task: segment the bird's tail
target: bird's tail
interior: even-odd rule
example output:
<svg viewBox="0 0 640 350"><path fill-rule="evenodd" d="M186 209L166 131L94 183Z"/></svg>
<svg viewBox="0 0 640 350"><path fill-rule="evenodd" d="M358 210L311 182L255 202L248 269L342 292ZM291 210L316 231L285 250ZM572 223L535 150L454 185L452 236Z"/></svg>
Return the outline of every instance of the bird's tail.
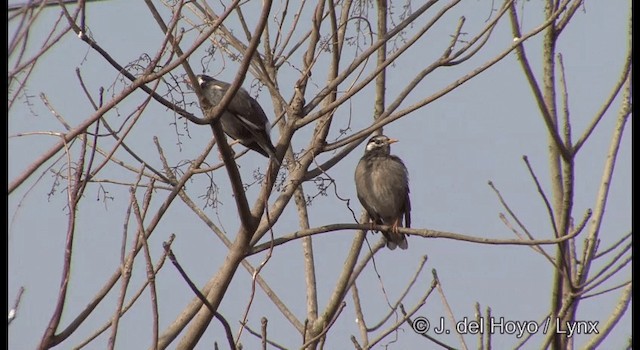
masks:
<svg viewBox="0 0 640 350"><path fill-rule="evenodd" d="M398 246L403 250L408 249L408 242L406 237L403 233L390 231L391 232L384 232L383 230L383 234L386 240L386 246L391 250L395 250Z"/></svg>

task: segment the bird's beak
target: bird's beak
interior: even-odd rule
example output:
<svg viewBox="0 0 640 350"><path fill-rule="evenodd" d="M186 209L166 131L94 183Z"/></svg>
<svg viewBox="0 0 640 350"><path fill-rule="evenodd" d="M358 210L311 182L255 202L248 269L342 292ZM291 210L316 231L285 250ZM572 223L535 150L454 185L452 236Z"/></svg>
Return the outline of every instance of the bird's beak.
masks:
<svg viewBox="0 0 640 350"><path fill-rule="evenodd" d="M397 142L400 140L396 139L389 139L388 142L388 144L392 144Z"/></svg>

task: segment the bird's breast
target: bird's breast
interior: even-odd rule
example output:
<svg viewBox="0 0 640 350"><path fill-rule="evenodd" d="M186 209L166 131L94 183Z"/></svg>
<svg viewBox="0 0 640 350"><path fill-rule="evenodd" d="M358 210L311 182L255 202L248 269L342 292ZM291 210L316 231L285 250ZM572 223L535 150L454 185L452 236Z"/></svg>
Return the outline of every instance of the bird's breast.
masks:
<svg viewBox="0 0 640 350"><path fill-rule="evenodd" d="M366 163L368 166L364 170L362 175L364 178L362 185L367 189L360 189L361 192L366 193L367 200L373 207L377 207L379 211L386 211L392 208L400 208L406 196L408 183L406 171L402 164L389 159L381 159Z"/></svg>

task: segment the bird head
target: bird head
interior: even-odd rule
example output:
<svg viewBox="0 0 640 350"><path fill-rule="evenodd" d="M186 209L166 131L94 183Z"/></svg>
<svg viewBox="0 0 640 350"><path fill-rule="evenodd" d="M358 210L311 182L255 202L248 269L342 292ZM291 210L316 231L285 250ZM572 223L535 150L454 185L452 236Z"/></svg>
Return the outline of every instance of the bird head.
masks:
<svg viewBox="0 0 640 350"><path fill-rule="evenodd" d="M203 75L196 75L197 82L200 87L200 88L204 89L204 88L208 83L213 81L215 79L207 75L201 74Z"/></svg>
<svg viewBox="0 0 640 350"><path fill-rule="evenodd" d="M228 87L229 84L218 80L214 78L207 75L202 74L200 75L196 75L198 85L204 90L206 90L206 88L212 88L220 90L221 89Z"/></svg>
<svg viewBox="0 0 640 350"><path fill-rule="evenodd" d="M387 156L390 152L390 144L397 142L399 140L390 138L384 135L377 135L370 138L367 144L365 153L370 153L370 152L386 154Z"/></svg>
<svg viewBox="0 0 640 350"><path fill-rule="evenodd" d="M205 97L207 101L206 102L214 106L220 103L230 85L230 84L216 79L204 74L196 75L197 83L203 92Z"/></svg>

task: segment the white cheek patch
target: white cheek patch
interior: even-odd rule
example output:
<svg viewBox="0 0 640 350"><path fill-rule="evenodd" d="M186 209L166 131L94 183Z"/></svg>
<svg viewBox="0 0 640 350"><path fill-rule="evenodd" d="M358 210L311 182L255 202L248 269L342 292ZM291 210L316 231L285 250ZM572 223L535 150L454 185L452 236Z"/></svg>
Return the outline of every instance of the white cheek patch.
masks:
<svg viewBox="0 0 640 350"><path fill-rule="evenodd" d="M366 147L366 148L367 151L371 151L373 149L377 147L378 146L374 143L368 143Z"/></svg>

